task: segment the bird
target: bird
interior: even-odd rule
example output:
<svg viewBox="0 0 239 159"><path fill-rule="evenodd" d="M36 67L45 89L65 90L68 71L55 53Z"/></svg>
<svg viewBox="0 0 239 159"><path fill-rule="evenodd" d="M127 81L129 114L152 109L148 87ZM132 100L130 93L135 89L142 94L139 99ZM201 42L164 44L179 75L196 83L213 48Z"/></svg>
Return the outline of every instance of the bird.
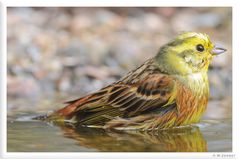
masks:
<svg viewBox="0 0 239 159"><path fill-rule="evenodd" d="M99 128L109 130L121 130L125 131L136 130L143 131L158 130L162 130L191 125L200 122L200 119L207 107L209 96L209 85L207 72L211 62L214 57L227 51L226 49L212 43L208 35L204 33L194 32L183 32L179 34L173 39L167 43L161 46L159 50L155 56L147 60L140 66L133 70L117 81L95 92L71 101L66 102L66 106L46 116L45 119L54 123L77 126L95 128Z"/></svg>

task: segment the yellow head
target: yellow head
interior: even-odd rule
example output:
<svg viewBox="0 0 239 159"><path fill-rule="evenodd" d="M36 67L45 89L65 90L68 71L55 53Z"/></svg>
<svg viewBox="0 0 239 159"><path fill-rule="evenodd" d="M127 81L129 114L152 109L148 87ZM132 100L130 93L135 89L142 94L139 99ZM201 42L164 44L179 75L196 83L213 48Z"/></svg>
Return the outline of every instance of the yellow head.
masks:
<svg viewBox="0 0 239 159"><path fill-rule="evenodd" d="M219 47L211 42L208 35L202 33L190 32L186 32L179 35L172 41L162 47L161 48L156 58L158 61L161 68L166 72L174 74L180 74L184 75L199 72L207 71L210 63L213 57L214 56L222 53L226 51L226 49Z"/></svg>

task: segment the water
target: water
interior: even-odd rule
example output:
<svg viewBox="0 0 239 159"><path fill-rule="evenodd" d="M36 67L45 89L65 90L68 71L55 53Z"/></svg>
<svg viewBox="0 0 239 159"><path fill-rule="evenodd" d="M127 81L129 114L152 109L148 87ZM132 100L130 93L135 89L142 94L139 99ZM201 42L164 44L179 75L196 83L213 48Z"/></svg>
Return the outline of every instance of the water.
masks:
<svg viewBox="0 0 239 159"><path fill-rule="evenodd" d="M194 126L167 131L141 132L113 132L105 131L101 129L85 128L79 127L81 128L74 129L67 127L62 127L39 121L34 121L30 120L31 115L19 118L21 120L12 119L8 118L7 129L7 151L10 152L93 152L160 152L232 152L232 132L231 121L230 119L218 120L205 120Z"/></svg>
<svg viewBox="0 0 239 159"><path fill-rule="evenodd" d="M203 120L198 124L194 126L169 131L141 132L130 132L126 133L120 132L111 132L100 129L84 128L73 129L68 127L53 125L47 122L30 120L31 118L37 114L44 114L50 110L56 110L62 107L62 106L58 104L65 100L67 97L56 96L54 101L49 100L48 97L35 101L19 99L19 100L8 98L8 108L7 137L7 151L10 152L232 152L232 131L231 110L231 106L230 102L225 102L228 107L223 107L222 102L210 102L207 111L204 115Z"/></svg>

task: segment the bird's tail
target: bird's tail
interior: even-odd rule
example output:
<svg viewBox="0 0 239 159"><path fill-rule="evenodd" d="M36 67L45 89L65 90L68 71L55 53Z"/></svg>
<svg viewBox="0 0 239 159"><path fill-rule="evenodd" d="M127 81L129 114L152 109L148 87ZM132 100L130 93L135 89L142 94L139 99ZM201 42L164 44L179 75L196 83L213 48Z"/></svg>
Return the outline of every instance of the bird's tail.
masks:
<svg viewBox="0 0 239 159"><path fill-rule="evenodd" d="M47 114L42 114L44 115L39 115L35 117L32 118L32 120L40 120L44 121L45 120L49 117L48 116Z"/></svg>
<svg viewBox="0 0 239 159"><path fill-rule="evenodd" d="M86 97L77 99L72 101L66 102L68 105L56 111L41 115L34 117L33 120L38 120L50 122L58 124L64 123L64 122L68 121L74 116L76 108L80 105L87 100L88 96Z"/></svg>

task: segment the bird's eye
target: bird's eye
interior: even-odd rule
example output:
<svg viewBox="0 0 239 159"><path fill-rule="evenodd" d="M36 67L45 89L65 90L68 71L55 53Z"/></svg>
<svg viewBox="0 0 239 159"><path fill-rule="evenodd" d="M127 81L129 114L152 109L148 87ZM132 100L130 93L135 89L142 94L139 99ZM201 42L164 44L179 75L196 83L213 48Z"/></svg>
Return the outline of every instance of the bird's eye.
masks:
<svg viewBox="0 0 239 159"><path fill-rule="evenodd" d="M198 44L196 47L197 51L202 52L204 51L204 46L202 44Z"/></svg>

